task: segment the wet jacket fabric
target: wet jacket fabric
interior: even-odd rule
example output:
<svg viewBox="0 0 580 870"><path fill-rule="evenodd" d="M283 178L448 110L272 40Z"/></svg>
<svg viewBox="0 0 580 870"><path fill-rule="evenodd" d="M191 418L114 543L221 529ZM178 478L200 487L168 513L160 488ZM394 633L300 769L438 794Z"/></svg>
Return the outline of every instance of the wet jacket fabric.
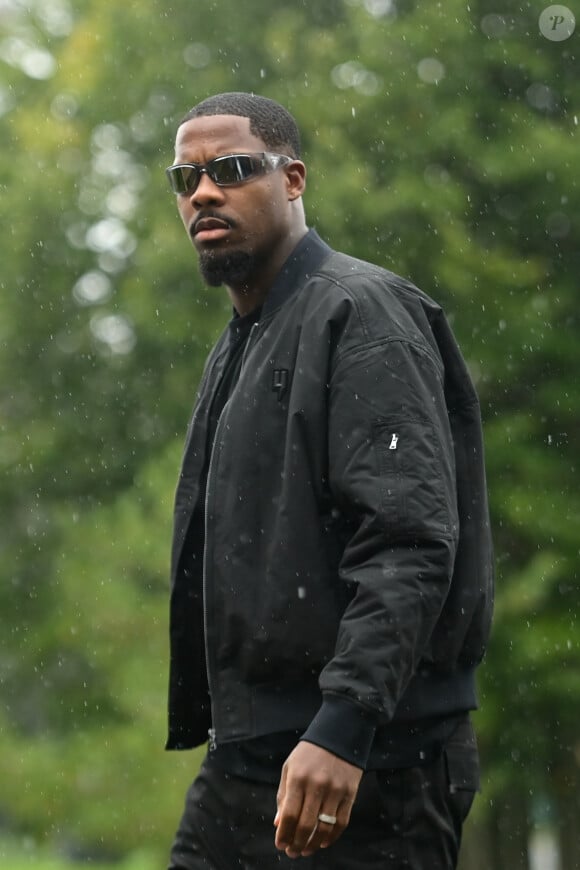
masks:
<svg viewBox="0 0 580 870"><path fill-rule="evenodd" d="M218 419L211 456L207 448L208 421L235 336L230 323L208 357L189 429L176 496L172 565L171 644L168 748L190 748L208 740L208 729L218 744L299 728L306 738L364 767L376 745L391 746L423 722L453 717L477 706L474 674L486 647L492 611L493 575L479 404L469 374L441 308L411 283L379 267L333 251L311 230L295 249L272 286L245 347L238 381Z"/></svg>

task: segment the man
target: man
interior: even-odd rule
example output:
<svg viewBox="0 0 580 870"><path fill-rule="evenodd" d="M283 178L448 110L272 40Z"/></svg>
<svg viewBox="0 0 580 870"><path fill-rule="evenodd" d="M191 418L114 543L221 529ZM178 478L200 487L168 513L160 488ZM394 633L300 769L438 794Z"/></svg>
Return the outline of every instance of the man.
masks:
<svg viewBox="0 0 580 870"><path fill-rule="evenodd" d="M490 624L492 587L491 551L478 403L464 363L440 308L412 284L385 270L333 251L306 225L302 200L306 176L295 119L280 105L260 96L237 93L213 96L193 108L178 127L174 165L166 170L182 220L198 254L200 270L208 285L226 285L235 314L207 360L188 434L176 499L172 569L170 715L168 749L186 749L209 741L209 752L191 788L172 850L170 870L286 867L297 857L303 868L419 868L437 870L455 867L463 822L478 787L478 757L468 712L476 706L474 671L483 654Z"/></svg>

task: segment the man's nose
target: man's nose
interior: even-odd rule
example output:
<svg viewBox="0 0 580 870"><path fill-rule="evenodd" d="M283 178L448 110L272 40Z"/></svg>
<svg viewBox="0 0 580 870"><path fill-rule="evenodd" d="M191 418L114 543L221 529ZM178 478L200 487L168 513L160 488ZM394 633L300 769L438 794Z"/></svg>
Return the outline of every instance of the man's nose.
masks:
<svg viewBox="0 0 580 870"><path fill-rule="evenodd" d="M209 203L223 202L225 200L223 189L211 179L207 172L203 171L200 175L200 180L195 190L191 196L191 204L198 208Z"/></svg>

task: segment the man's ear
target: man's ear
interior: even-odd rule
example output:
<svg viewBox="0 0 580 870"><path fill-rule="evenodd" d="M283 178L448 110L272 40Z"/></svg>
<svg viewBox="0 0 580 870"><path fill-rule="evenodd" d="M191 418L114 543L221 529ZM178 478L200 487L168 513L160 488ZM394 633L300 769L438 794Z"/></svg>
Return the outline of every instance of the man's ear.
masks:
<svg viewBox="0 0 580 870"><path fill-rule="evenodd" d="M304 192L306 185L306 165L301 161L296 159L284 167L288 196L289 201L293 201L299 198Z"/></svg>

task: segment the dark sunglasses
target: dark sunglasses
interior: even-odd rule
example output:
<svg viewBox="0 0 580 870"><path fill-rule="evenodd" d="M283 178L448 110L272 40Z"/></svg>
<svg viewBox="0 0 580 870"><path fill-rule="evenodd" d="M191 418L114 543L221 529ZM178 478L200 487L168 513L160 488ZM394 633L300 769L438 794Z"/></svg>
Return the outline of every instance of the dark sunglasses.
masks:
<svg viewBox="0 0 580 870"><path fill-rule="evenodd" d="M249 154L234 154L218 157L204 164L188 163L170 166L165 171L172 190L176 194L192 194L196 189L200 181L202 173L206 173L217 186L227 186L241 184L254 178L268 173L292 161L290 157L279 154L266 152Z"/></svg>

